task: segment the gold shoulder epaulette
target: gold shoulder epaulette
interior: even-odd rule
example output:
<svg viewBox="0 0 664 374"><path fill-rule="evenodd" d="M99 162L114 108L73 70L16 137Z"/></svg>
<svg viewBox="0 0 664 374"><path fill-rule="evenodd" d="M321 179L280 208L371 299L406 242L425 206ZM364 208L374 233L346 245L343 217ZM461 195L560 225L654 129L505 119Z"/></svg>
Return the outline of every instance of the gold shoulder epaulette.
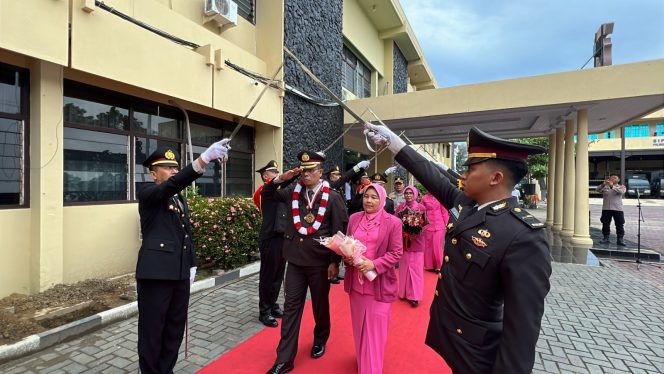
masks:
<svg viewBox="0 0 664 374"><path fill-rule="evenodd" d="M517 207L511 209L511 213L526 225L532 229L539 229L545 227L545 224L541 222L531 214L525 210Z"/></svg>

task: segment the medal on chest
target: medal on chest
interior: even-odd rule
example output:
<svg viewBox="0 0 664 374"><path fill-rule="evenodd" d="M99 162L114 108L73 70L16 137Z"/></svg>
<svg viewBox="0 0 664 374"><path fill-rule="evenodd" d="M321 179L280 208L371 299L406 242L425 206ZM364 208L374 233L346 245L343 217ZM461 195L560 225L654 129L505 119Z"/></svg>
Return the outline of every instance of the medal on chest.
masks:
<svg viewBox="0 0 664 374"><path fill-rule="evenodd" d="M300 194L304 185L302 181L299 181L293 192L292 199L292 210L293 222L296 229L301 235L311 235L317 231L321 226L328 202L330 189L328 181L323 181L322 185L317 188L311 200L306 193L305 196L309 212L304 216L304 221L311 226L304 228L300 218L300 209L299 202ZM314 203L319 192L322 192L320 204L315 216L311 211L313 209Z"/></svg>

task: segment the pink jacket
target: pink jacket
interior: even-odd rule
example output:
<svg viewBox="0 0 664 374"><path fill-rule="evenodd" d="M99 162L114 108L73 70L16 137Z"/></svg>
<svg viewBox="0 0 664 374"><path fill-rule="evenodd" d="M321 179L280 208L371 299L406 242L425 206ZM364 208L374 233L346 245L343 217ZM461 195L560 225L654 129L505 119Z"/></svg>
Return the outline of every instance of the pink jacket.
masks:
<svg viewBox="0 0 664 374"><path fill-rule="evenodd" d="M374 295L376 300L382 302L392 302L396 300L398 287L396 271L394 267L401 257L403 252L402 233L402 225L400 219L382 210L382 215L378 218L383 220L379 227L379 243L376 252L376 257L372 259L378 276L372 283L374 284ZM349 293L352 287L352 282L357 282L357 273L355 268L347 265L344 280L344 290ZM347 235L353 235L357 228L361 218L364 212L359 212L350 216L347 231Z"/></svg>
<svg viewBox="0 0 664 374"><path fill-rule="evenodd" d="M429 224L424 228L429 231L433 231L446 230L446 226L448 222L449 218L449 214L447 210L442 206L438 200L429 193L426 193L422 198L422 203L426 209L426 216Z"/></svg>

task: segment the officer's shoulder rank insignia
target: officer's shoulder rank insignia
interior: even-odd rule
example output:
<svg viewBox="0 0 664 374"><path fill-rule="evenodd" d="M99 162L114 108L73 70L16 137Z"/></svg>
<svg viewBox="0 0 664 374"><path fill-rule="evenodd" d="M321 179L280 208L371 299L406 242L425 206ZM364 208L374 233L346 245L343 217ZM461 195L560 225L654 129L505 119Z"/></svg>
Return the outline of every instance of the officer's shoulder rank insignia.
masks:
<svg viewBox="0 0 664 374"><path fill-rule="evenodd" d="M522 222L532 229L536 229L543 228L545 225L532 215L526 211L520 208L511 209L512 214L516 217Z"/></svg>
<svg viewBox="0 0 664 374"><path fill-rule="evenodd" d="M496 205L491 208L494 212L497 212L507 207L507 202L502 202L504 203L498 204Z"/></svg>

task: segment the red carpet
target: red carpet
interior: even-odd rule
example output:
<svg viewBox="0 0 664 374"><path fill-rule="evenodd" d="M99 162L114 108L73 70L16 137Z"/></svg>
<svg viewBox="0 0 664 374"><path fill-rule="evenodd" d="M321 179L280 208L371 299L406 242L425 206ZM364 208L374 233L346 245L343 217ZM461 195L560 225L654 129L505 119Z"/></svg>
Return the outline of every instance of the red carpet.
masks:
<svg viewBox="0 0 664 374"><path fill-rule="evenodd" d="M399 300L393 303L387 348L385 356L384 373L423 373L427 372L452 373L444 361L430 348L424 344L426 330L429 320L429 307L433 297L437 275L425 271L425 297L417 308L413 308L408 304ZM331 322L332 326L330 338L326 346L326 353L321 359L313 359L309 356L313 339L313 319L310 302L306 303L300 332L298 352L293 373L314 373L318 374L333 373L353 373L357 371L352 333L348 296L343 290L343 285L333 285L330 294ZM273 364L276 357L275 351L280 337L280 328L266 328L199 371L199 373L266 373Z"/></svg>

